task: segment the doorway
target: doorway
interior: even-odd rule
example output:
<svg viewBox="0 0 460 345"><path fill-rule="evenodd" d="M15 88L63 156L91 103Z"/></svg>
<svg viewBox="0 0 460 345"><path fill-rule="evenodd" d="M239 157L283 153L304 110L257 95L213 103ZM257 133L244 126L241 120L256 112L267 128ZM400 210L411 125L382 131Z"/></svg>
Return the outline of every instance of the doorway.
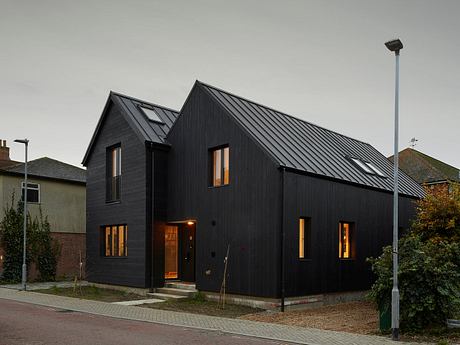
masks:
<svg viewBox="0 0 460 345"><path fill-rule="evenodd" d="M190 222L167 225L165 228L165 280L179 280L187 282L195 282L195 244L196 224L190 221Z"/></svg>

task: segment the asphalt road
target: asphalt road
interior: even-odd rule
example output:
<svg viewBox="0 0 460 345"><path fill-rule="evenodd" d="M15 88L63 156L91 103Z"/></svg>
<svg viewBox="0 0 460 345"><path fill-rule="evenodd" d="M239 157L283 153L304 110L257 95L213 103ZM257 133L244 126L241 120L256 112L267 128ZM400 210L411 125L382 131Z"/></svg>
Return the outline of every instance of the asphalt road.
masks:
<svg viewBox="0 0 460 345"><path fill-rule="evenodd" d="M144 322L118 319L51 308L0 299L0 345L68 345L82 345L86 344L97 345L108 345L129 344L140 345L147 344L151 345L186 344L212 345L219 344L225 345L242 344L253 345L272 344L288 344L268 340L239 336L217 332L162 325Z"/></svg>

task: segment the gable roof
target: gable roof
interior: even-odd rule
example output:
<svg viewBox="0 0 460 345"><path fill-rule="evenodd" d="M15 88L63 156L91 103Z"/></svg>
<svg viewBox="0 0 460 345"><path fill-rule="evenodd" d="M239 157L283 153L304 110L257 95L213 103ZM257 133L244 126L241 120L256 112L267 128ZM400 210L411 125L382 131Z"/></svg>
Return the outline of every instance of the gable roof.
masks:
<svg viewBox="0 0 460 345"><path fill-rule="evenodd" d="M332 131L297 118L201 82L197 82L215 99L279 166L297 171L389 191L393 191L393 164L383 155L369 144ZM406 174L400 170L399 192L405 195L417 197L422 197L424 193L422 187ZM385 178L366 173L350 161L350 158L357 158L363 161L372 163L385 174Z"/></svg>
<svg viewBox="0 0 460 345"><path fill-rule="evenodd" d="M407 148L399 153L399 167L419 183L429 183L445 181L453 181L460 182L460 169L454 167L430 156L411 148ZM393 162L393 156L388 158Z"/></svg>
<svg viewBox="0 0 460 345"><path fill-rule="evenodd" d="M86 183L86 170L74 166L63 162L46 157L36 159L28 162L28 172L31 176L48 178L71 181L73 182ZM20 174L24 174L24 163L19 163L2 169L2 171L9 173Z"/></svg>
<svg viewBox="0 0 460 345"><path fill-rule="evenodd" d="M143 141L167 145L166 136L175 121L179 115L179 112L156 104L135 98L111 91L101 116L96 127L82 162L85 166L90 155L98 134L101 129L105 119L108 113L109 105L113 103L117 104L122 111L121 112L125 119L137 135L139 139ZM162 123L149 119L147 115L142 111L140 107L145 107L154 111L162 121Z"/></svg>

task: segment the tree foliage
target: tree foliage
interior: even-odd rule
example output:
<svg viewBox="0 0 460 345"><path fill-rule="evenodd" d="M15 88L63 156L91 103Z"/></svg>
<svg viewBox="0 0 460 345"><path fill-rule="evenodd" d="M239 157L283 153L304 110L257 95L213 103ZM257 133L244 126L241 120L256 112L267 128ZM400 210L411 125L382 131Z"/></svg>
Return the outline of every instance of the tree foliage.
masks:
<svg viewBox="0 0 460 345"><path fill-rule="evenodd" d="M459 239L460 211L460 200L459 195L456 191L450 195L443 193L431 194L419 202L417 216L410 231L399 242L399 269L398 273L400 296L400 327L404 330L420 330L427 327L444 326L446 318L453 317L460 309L460 243ZM378 305L381 310L390 310L391 303L392 277L392 246L384 247L382 255L376 259L369 259L377 278L372 288L370 296Z"/></svg>
<svg viewBox="0 0 460 345"><path fill-rule="evenodd" d="M4 252L3 271L2 280L9 282L17 282L21 281L22 274L23 254L23 235L24 213L23 204L20 200L15 206L14 194L10 203L4 210L4 217L0 223L0 244L3 248ZM50 231L50 225L47 218L43 216L40 209L40 216L32 219L29 213L27 216L26 226L27 236L26 262L28 269L33 261L38 268L40 280L55 280L57 261L59 253L59 247L56 241L52 239Z"/></svg>

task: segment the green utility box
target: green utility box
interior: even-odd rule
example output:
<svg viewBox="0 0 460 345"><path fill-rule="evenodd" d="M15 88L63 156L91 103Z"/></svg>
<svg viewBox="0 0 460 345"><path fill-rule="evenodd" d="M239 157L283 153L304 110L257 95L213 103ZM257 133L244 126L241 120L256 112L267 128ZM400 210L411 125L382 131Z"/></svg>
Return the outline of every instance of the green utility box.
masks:
<svg viewBox="0 0 460 345"><path fill-rule="evenodd" d="M381 308L379 311L379 325L380 331L387 331L391 329L391 313L390 308Z"/></svg>

